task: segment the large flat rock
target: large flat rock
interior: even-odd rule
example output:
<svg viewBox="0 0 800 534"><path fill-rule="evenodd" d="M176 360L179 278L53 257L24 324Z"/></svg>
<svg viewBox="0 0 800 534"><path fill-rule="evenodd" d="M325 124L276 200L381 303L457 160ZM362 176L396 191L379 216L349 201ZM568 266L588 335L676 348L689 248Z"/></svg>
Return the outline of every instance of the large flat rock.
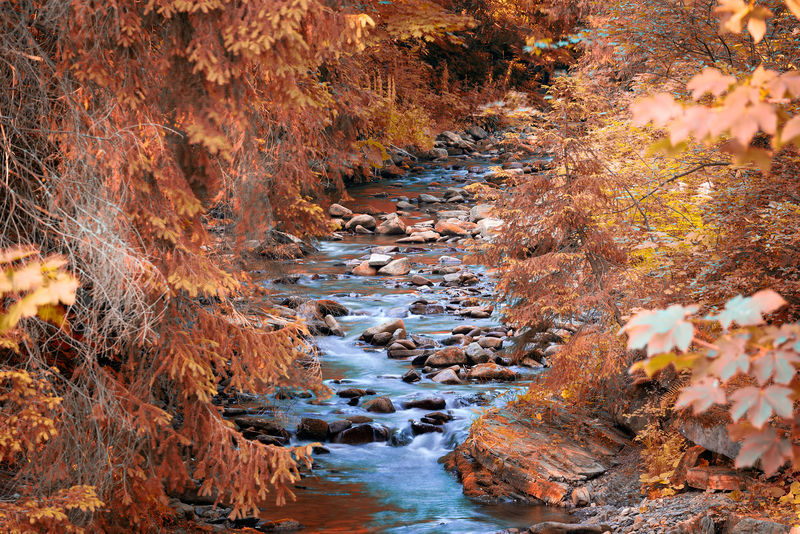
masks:
<svg viewBox="0 0 800 534"><path fill-rule="evenodd" d="M445 464L461 476L465 494L476 497L512 497L555 504L569 499L573 489L603 474L616 463L615 457L630 441L608 422L597 420L580 420L575 416L555 407L551 416L540 421L507 411L498 411L483 416L477 430L472 432L469 439L446 457Z"/></svg>

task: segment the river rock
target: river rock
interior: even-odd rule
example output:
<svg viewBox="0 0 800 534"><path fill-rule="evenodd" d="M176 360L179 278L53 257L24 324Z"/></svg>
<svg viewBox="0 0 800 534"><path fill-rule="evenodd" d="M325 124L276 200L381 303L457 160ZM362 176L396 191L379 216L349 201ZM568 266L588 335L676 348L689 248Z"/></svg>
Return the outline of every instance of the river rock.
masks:
<svg viewBox="0 0 800 534"><path fill-rule="evenodd" d="M476 342L472 342L464 349L470 363L474 365L477 364L487 363L492 355L477 343Z"/></svg>
<svg viewBox="0 0 800 534"><path fill-rule="evenodd" d="M444 264L461 264L462 260L458 258L444 255L439 258L439 263Z"/></svg>
<svg viewBox="0 0 800 534"><path fill-rule="evenodd" d="M452 219L465 220L469 216L469 212L462 210L448 210L437 212L437 220L443 220Z"/></svg>
<svg viewBox="0 0 800 534"><path fill-rule="evenodd" d="M473 325L460 325L452 330L451 334L467 334L474 330L476 327Z"/></svg>
<svg viewBox="0 0 800 534"><path fill-rule="evenodd" d="M433 424L422 422L418 422L412 419L411 424L411 429L414 436L421 435L421 434L437 432L442 433L443 429L439 426Z"/></svg>
<svg viewBox="0 0 800 534"><path fill-rule="evenodd" d="M491 349L496 350L502 348L503 340L499 338L495 337L480 337L477 342L480 346L486 349Z"/></svg>
<svg viewBox="0 0 800 534"><path fill-rule="evenodd" d="M373 276L377 275L377 270L369 265L369 261L365 260L360 264L354 268L353 267L352 273L353 275L362 276Z"/></svg>
<svg viewBox="0 0 800 534"><path fill-rule="evenodd" d="M500 366L494 363L482 363L473 367L467 374L467 379L486 381L511 381L515 380L515 373L509 369Z"/></svg>
<svg viewBox="0 0 800 534"><path fill-rule="evenodd" d="M277 521L267 520L259 520L253 527L256 531L268 533L282 533L295 532L305 529L304 525L293 519L282 519Z"/></svg>
<svg viewBox="0 0 800 534"><path fill-rule="evenodd" d="M617 462L619 451L631 442L615 426L612 421L598 418L588 419L557 404L550 408L549 416L543 421L533 421L512 408L506 413L500 412L482 416L481 438L458 446L448 457L445 463L448 468L458 470L462 477L483 477L502 486L499 490L502 494L517 495L522 499L558 504L571 497L572 490L601 475ZM483 490L475 483L468 494L476 497L484 495ZM585 425L578 437L573 434L574 425Z"/></svg>
<svg viewBox="0 0 800 534"><path fill-rule="evenodd" d="M390 217L376 228L376 233L383 235L391 235L406 234L406 226L400 218L395 215L394 217Z"/></svg>
<svg viewBox="0 0 800 534"><path fill-rule="evenodd" d="M378 270L378 274L381 274L393 276L400 276L408 274L411 270L410 261L406 258L401 258L392 261Z"/></svg>
<svg viewBox="0 0 800 534"><path fill-rule="evenodd" d="M477 204L470 209L469 213L469 217L470 221L477 223L482 220L489 218L493 207L491 204Z"/></svg>
<svg viewBox="0 0 800 534"><path fill-rule="evenodd" d="M345 225L345 229L349 230L354 228L359 225L367 229L371 230L376 228L377 224L376 219L370 215L366 214L359 214L357 215L353 215L350 219Z"/></svg>
<svg viewBox="0 0 800 534"><path fill-rule="evenodd" d="M443 199L432 195L423 193L424 194L420 194L418 198L420 203L438 203L443 202Z"/></svg>
<svg viewBox="0 0 800 534"><path fill-rule="evenodd" d="M454 419L452 415L442 412L437 411L428 413L420 419L423 422L427 422L430 424L442 425Z"/></svg>
<svg viewBox="0 0 800 534"><path fill-rule="evenodd" d="M331 315L335 317L339 317L349 315L349 311L347 307L335 301L327 299L323 299L315 301L321 315Z"/></svg>
<svg viewBox="0 0 800 534"><path fill-rule="evenodd" d="M375 392L371 390L367 390L358 388L349 388L337 391L337 396L344 398L354 398L374 394Z"/></svg>
<svg viewBox="0 0 800 534"><path fill-rule="evenodd" d="M419 232L413 234L414 236L418 236L423 238L427 242L431 242L436 241L440 239L441 235L434 231L430 230L427 230Z"/></svg>
<svg viewBox="0 0 800 534"><path fill-rule="evenodd" d="M392 339L394 333L388 332L379 332L373 336L369 343L376 346L384 346L388 344Z"/></svg>
<svg viewBox="0 0 800 534"><path fill-rule="evenodd" d="M485 218L477 222L476 228L480 235L485 238L490 236L496 233L501 229L503 225L503 221L499 219L491 218Z"/></svg>
<svg viewBox="0 0 800 534"><path fill-rule="evenodd" d="M361 424L345 430L336 435L333 442L352 445L368 444L367 443L387 441L389 438L389 433L388 429L380 425L365 424Z"/></svg>
<svg viewBox="0 0 800 534"><path fill-rule="evenodd" d="M338 420L330 423L329 426L329 436L332 436L352 427L353 422L349 420Z"/></svg>
<svg viewBox="0 0 800 534"><path fill-rule="evenodd" d="M432 281L418 274L411 277L411 283L416 286L429 286L434 285Z"/></svg>
<svg viewBox="0 0 800 534"><path fill-rule="evenodd" d="M698 466L687 470L686 475L686 484L691 487L703 490L730 491L745 489L748 481L746 476L739 471L729 468L717 466Z"/></svg>
<svg viewBox="0 0 800 534"><path fill-rule="evenodd" d="M459 315L465 316L473 318L486 318L490 317L493 311L493 306L489 305L484 306L476 306L468 307L462 310L458 311Z"/></svg>
<svg viewBox="0 0 800 534"><path fill-rule="evenodd" d="M438 160L442 160L447 159L449 155L447 149L443 148L433 148L427 153L427 157L431 159Z"/></svg>
<svg viewBox="0 0 800 534"><path fill-rule="evenodd" d="M243 416L234 417L234 421L239 428L244 429L251 427L259 432L286 440L290 439L290 434L281 425L274 421L263 417L247 415Z"/></svg>
<svg viewBox="0 0 800 534"><path fill-rule="evenodd" d="M551 521L536 524L530 527L527 531L528 534L602 534L605 532L611 532L612 528L606 525L602 525L583 523L564 523Z"/></svg>
<svg viewBox="0 0 800 534"><path fill-rule="evenodd" d="M450 385L462 384L462 382L454 370L448 368L441 371L431 378L435 382Z"/></svg>
<svg viewBox="0 0 800 534"><path fill-rule="evenodd" d="M453 365L463 365L468 363L464 350L458 347L450 347L434 352L426 361L426 366L437 367L447 367Z"/></svg>
<svg viewBox="0 0 800 534"><path fill-rule="evenodd" d="M444 398L438 397L428 397L430 398L414 399L409 401L405 401L402 406L406 409L412 409L417 408L427 410L440 410L445 408L446 402Z"/></svg>
<svg viewBox="0 0 800 534"><path fill-rule="evenodd" d="M373 231L368 229L361 225L356 225L354 231L356 234L369 235L373 234L374 232Z"/></svg>
<svg viewBox="0 0 800 534"><path fill-rule="evenodd" d="M379 325L366 330L361 334L360 339L368 342L377 334L383 332L393 333L397 330L402 330L401 339L406 337L405 333L406 331L404 322L400 319Z"/></svg>
<svg viewBox="0 0 800 534"><path fill-rule="evenodd" d="M394 413L396 410L392 402L389 398L385 396L381 396L370 400L363 405L364 409L370 412L383 413Z"/></svg>
<svg viewBox="0 0 800 534"><path fill-rule="evenodd" d="M344 337L344 332L342 328L338 322L331 314L325 316L324 321L328 327L332 335L340 337Z"/></svg>
<svg viewBox="0 0 800 534"><path fill-rule="evenodd" d="M329 208L329 216L345 219L349 219L353 214L351 210L339 204L333 203Z"/></svg>
<svg viewBox="0 0 800 534"><path fill-rule="evenodd" d="M392 359L401 359L414 358L421 357L426 355L426 351L422 349L391 349L387 351L387 356Z"/></svg>
<svg viewBox="0 0 800 534"><path fill-rule="evenodd" d="M374 253L370 255L369 260L367 260L370 266L376 269L380 269L392 261L392 256L386 254Z"/></svg>
<svg viewBox="0 0 800 534"><path fill-rule="evenodd" d="M421 375L416 369L411 369L405 373L402 377L402 381L408 383L412 383L417 382L421 380Z"/></svg>
<svg viewBox="0 0 800 534"><path fill-rule="evenodd" d="M396 243L403 244L421 244L426 242L425 238L418 234L413 234L410 236L401 238L396 240Z"/></svg>
<svg viewBox="0 0 800 534"><path fill-rule="evenodd" d="M448 144L456 146L462 143L463 139L457 134L451 131L444 131L437 135L436 140L439 141L443 141Z"/></svg>
<svg viewBox="0 0 800 534"><path fill-rule="evenodd" d="M416 206L410 202L401 200L402 201L397 202L396 207L398 210L402 210L407 211L413 210L417 207Z"/></svg>
<svg viewBox="0 0 800 534"><path fill-rule="evenodd" d="M748 517L740 519L727 529L725 533L732 534L788 534L792 531L791 527L780 523ZM729 523L733 523L734 520L730 520Z"/></svg>
<svg viewBox="0 0 800 534"><path fill-rule="evenodd" d="M474 125L469 127L466 131L471 137L477 141L488 139L489 135L484 129L477 125Z"/></svg>
<svg viewBox="0 0 800 534"><path fill-rule="evenodd" d="M463 228L453 219L450 219L437 222L434 229L438 233L443 236L466 236L470 232Z"/></svg>
<svg viewBox="0 0 800 534"><path fill-rule="evenodd" d="M327 422L323 420L314 418L302 418L296 432L297 438L307 440L322 441L326 440L329 434L329 426Z"/></svg>
<svg viewBox="0 0 800 534"><path fill-rule="evenodd" d="M435 339L415 334L413 334L410 336L417 348L433 348L439 346L439 343Z"/></svg>
<svg viewBox="0 0 800 534"><path fill-rule="evenodd" d="M738 454L741 447L741 443L735 442L731 439L727 429L728 421L711 421L694 417L688 416L681 419L678 426L678 430L684 438L708 450L721 454L730 458L735 459Z"/></svg>

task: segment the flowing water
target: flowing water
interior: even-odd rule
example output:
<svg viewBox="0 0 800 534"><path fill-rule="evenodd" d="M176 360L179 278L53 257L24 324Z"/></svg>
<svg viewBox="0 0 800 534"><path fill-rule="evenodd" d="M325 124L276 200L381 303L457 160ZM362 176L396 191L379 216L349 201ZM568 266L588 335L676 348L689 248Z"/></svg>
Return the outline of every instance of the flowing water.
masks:
<svg viewBox="0 0 800 534"><path fill-rule="evenodd" d="M463 289L437 286L429 288L416 288L408 283L409 277L362 277L346 275L344 261L369 254L370 247L395 244L395 236L348 236L342 241L322 241L318 252L281 267L300 276L296 283L276 283L268 281L276 273L265 273L264 284L281 294L333 299L349 308L349 316L338 318L346 337L317 337L325 382L335 390L350 387L376 390L377 394L390 397L398 411L390 414L369 413L336 396L322 402L299 398L284 402L288 428L293 429L301 417L315 417L329 422L353 415L368 415L377 423L396 430L399 440L362 445L324 444L331 453L316 455L313 474L299 481L295 490L297 501L266 512L269 518L292 517L307 527L303 532L400 532L475 533L493 532L510 527L524 527L545 520L566 520L559 509L510 503L487 505L467 499L455 477L445 471L438 460L464 439L473 420L485 406L501 404L524 387L524 382L444 385L426 379L411 385L399 379L410 368L409 361L388 359L384 348L371 347L357 341L361 331L402 317L408 333L437 338L447 337L455 326L466 324L481 326L497 324L497 318L466 320L451 314L417 316L408 313L409 305L420 297L443 304L453 297L463 295ZM367 207L391 213L397 197L415 197L424 192L438 194L448 187L463 186L468 172L435 165L397 180L384 180L348 190L354 200L347 203L357 214ZM409 420L421 417L430 410L401 408L404 400L435 396L445 398L453 420L444 426L444 432L411 436ZM442 243L401 247L401 254L412 261L412 274L427 264L435 264L442 254L460 257L464 252ZM429 214L415 212L404 220L408 223L431 218ZM492 287L482 282L483 295L488 296ZM466 167L480 162L458 162ZM482 272L478 266L468 266L474 272ZM307 444L294 438L293 444ZM411 443L397 446L396 441Z"/></svg>

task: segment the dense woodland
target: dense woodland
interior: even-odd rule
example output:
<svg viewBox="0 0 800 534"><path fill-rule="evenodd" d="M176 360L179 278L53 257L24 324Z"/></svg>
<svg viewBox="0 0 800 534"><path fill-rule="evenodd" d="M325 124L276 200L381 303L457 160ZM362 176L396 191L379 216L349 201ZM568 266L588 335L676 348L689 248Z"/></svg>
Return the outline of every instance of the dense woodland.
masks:
<svg viewBox="0 0 800 534"><path fill-rule="evenodd" d="M534 421L565 401L577 415L613 410L621 398L646 398L636 408L648 418L636 438L642 449L642 492L668 497L682 491L670 478L688 443L670 424L677 418L704 414L730 423L730 436L743 444L734 466L759 469L759 483L741 503L749 512L793 524L800 520L800 429L796 406L800 390L800 199L799 195L800 5L794 0L610 0L401 0L361 2L184 0L116 1L13 0L0 3L0 264L0 530L11 532L158 532L180 524L168 498L193 487L232 506L234 518L245 516L267 501L283 502L311 459L311 447L278 447L248 439L219 413L216 396L237 392L269 395L284 386L301 386L319 397L328 394L303 320L276 327L268 322L270 299L242 270L237 254L272 228L311 239L334 231L326 208L347 195L347 185L372 181L400 152L424 159L439 132L477 125L500 136L506 157L522 160L544 155L548 162L531 175L496 169L503 181L474 188L504 223L493 242L474 244L471 253L495 273L504 322L522 332L570 324L570 338L516 405ZM225 220L224 235L208 232L211 220Z"/></svg>

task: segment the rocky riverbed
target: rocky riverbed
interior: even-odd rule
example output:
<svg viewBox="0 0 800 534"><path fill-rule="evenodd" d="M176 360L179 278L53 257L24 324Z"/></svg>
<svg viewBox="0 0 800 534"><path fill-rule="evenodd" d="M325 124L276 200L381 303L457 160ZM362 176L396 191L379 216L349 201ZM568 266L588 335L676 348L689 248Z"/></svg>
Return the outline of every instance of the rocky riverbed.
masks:
<svg viewBox="0 0 800 534"><path fill-rule="evenodd" d="M514 413L508 402L537 373L546 372L547 360L576 329L570 323L539 332L521 332L501 323L493 296L494 279L480 266L469 263L468 246L490 243L503 224L478 191L503 187L503 177L538 172L548 161L533 154L505 154L498 139L478 130L440 135L436 149L418 159L398 154L380 181L349 188L350 200L328 206L328 214L338 230L314 245L274 230L264 240L247 242L246 267L265 289L276 312L273 322L304 320L313 336L323 377L333 395L320 399L301 390L284 390L268 400L244 395L224 399L225 415L250 439L281 446L317 443L315 467L296 486L297 501L281 508L266 508L261 516L232 522L209 501L189 494L174 504L187 515L217 530L249 528L265 532L690 532L789 532L765 524L740 528L725 512L728 501L722 494L692 492L667 501L641 500L637 448L612 417L574 423L566 410L541 425ZM482 421L482 440L467 440L471 423L487 406L496 410Z"/></svg>

